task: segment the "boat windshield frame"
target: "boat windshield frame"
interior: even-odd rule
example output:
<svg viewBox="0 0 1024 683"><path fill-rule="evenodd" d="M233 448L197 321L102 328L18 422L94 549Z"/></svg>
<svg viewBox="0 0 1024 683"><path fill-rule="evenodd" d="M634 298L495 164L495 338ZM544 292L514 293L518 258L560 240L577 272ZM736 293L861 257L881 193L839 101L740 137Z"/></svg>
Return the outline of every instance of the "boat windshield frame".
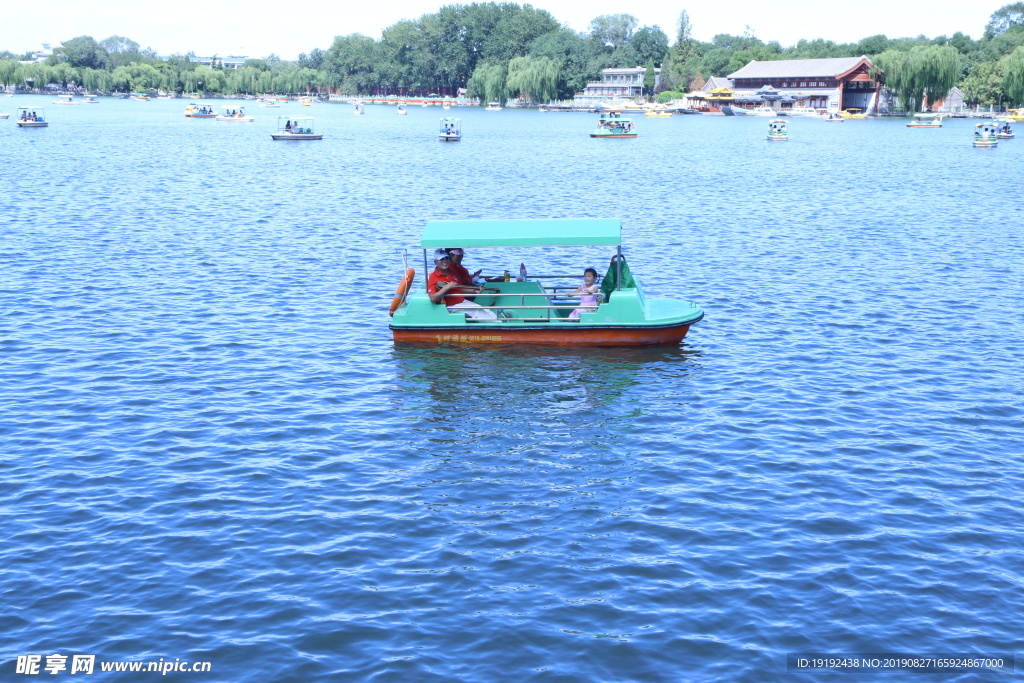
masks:
<svg viewBox="0 0 1024 683"><path fill-rule="evenodd" d="M309 123L308 128L311 134L315 132L314 117L310 116L296 116L278 116L278 133L291 133L296 127L294 124L300 121L307 122ZM293 124L291 127L286 129L285 125L290 120ZM306 126L301 126L301 128L306 128Z"/></svg>

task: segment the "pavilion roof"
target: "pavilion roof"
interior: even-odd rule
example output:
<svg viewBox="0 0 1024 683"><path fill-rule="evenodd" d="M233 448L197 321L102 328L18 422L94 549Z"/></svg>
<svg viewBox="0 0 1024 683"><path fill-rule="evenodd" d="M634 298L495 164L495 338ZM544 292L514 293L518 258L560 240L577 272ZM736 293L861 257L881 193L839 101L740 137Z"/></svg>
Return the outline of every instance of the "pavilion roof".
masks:
<svg viewBox="0 0 1024 683"><path fill-rule="evenodd" d="M873 66L866 56L837 58L792 60L762 61L752 61L739 70L729 75L729 79L746 78L788 78L811 77L839 77L853 70L865 62L870 66Z"/></svg>

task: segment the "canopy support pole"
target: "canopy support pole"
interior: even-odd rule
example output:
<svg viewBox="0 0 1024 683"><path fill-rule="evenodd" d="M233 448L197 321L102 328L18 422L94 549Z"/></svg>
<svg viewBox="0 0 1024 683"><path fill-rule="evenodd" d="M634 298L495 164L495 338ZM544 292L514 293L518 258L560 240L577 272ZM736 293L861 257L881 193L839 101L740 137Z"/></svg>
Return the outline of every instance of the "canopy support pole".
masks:
<svg viewBox="0 0 1024 683"><path fill-rule="evenodd" d="M621 262L622 258L621 245L617 245L617 257L616 261L617 267L617 278L616 276L617 284L616 291L621 291Z"/></svg>
<svg viewBox="0 0 1024 683"><path fill-rule="evenodd" d="M424 273L425 288L429 287L428 286L428 280L429 276L427 258L427 250L423 248ZM428 293L429 296L429 290Z"/></svg>

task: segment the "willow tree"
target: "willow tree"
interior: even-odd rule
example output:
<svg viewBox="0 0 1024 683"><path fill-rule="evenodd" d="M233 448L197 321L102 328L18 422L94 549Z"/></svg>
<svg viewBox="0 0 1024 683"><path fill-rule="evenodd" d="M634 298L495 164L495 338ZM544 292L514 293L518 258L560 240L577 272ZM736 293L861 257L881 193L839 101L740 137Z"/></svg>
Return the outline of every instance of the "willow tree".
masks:
<svg viewBox="0 0 1024 683"><path fill-rule="evenodd" d="M503 102L507 95L507 67L503 64L485 62L477 66L467 84L467 94L471 97L475 96L480 97L482 106L485 102L493 101Z"/></svg>
<svg viewBox="0 0 1024 683"><path fill-rule="evenodd" d="M525 56L514 58L509 62L506 82L507 90L511 93L525 97L531 101L540 103L550 101L557 96L561 62L547 57L532 57Z"/></svg>
<svg viewBox="0 0 1024 683"><path fill-rule="evenodd" d="M1002 60L1003 79L1002 83L1004 91L1012 102L1019 105L1024 104L1024 46L1016 48L1013 52Z"/></svg>
<svg viewBox="0 0 1024 683"><path fill-rule="evenodd" d="M926 95L933 102L945 97L949 90L959 82L962 72L960 54L955 48L945 45L916 46L909 51L888 50L878 55L874 63L885 73L886 87L895 92L901 107L910 112L919 111Z"/></svg>
<svg viewBox="0 0 1024 683"><path fill-rule="evenodd" d="M19 62L14 59L4 59L0 61L0 85L6 86L15 85L21 82L20 71L21 71Z"/></svg>

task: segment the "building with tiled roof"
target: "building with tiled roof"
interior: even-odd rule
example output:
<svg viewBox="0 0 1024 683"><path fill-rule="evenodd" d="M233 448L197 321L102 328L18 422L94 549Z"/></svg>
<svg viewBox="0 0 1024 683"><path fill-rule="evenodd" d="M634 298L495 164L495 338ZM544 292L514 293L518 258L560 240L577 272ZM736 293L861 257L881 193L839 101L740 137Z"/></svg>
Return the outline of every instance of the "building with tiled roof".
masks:
<svg viewBox="0 0 1024 683"><path fill-rule="evenodd" d="M752 61L742 68L728 76L737 97L754 96L759 89L769 85L777 91L782 100L817 108L844 109L854 108L873 113L877 111L881 81L875 77L885 75L875 69L867 56L855 57L799 60Z"/></svg>

